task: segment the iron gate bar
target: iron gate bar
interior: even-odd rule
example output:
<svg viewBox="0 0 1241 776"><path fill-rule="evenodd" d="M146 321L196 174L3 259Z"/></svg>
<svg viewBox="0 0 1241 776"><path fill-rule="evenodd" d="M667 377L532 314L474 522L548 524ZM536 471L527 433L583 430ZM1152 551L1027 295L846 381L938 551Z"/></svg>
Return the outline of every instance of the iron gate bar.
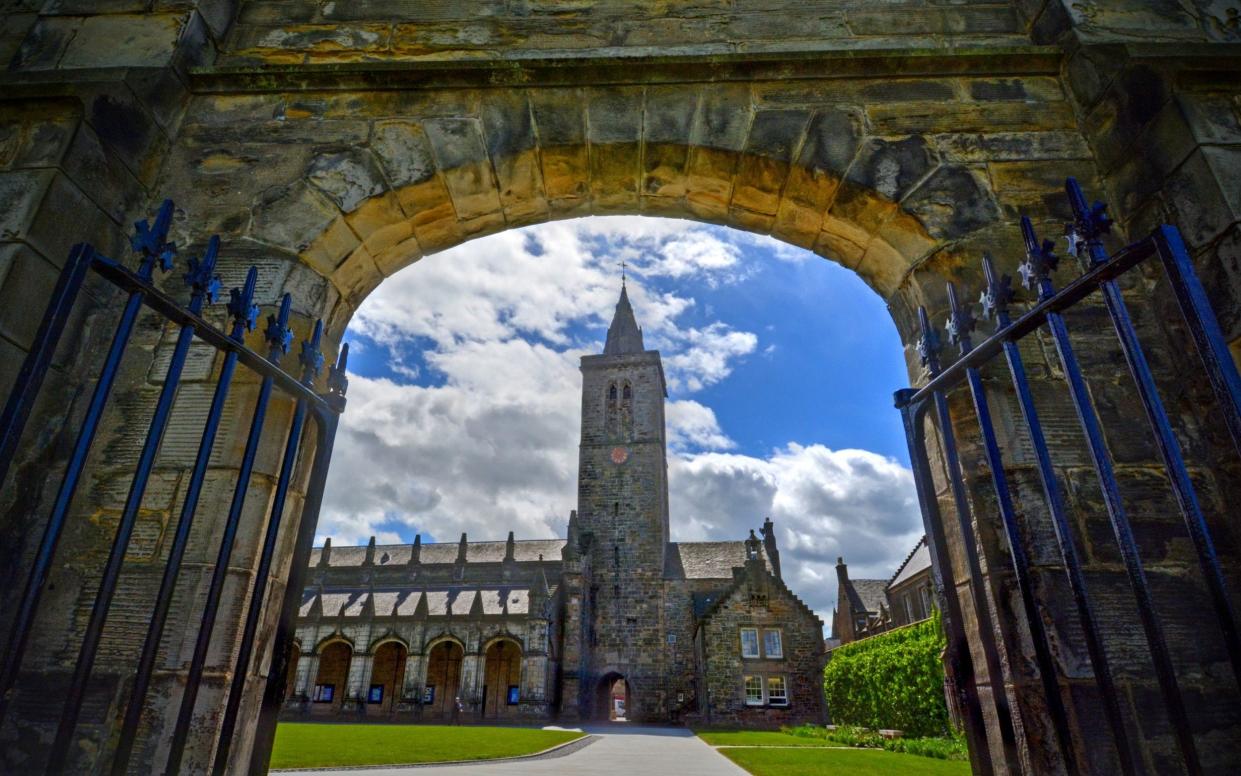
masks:
<svg viewBox="0 0 1241 776"><path fill-rule="evenodd" d="M240 363L258 374L272 379L276 387L296 400L304 400L319 421L335 413L324 399L267 358L230 337L199 316L191 314L173 298L137 277L115 261L97 255L93 267L97 273L120 287L130 289L141 288L145 295L145 304L172 322L179 324L189 323L194 326L196 335L204 342L225 353L236 352Z"/></svg>
<svg viewBox="0 0 1241 776"><path fill-rule="evenodd" d="M179 772L218 610L219 603L228 574L228 567L261 438L273 386L273 378L268 374L263 377L233 495L211 579L172 739L165 772L174 776ZM285 293L276 317L269 315L265 338L269 345L268 361L275 365L287 351L292 335L288 325L291 297Z"/></svg>
<svg viewBox="0 0 1241 776"><path fill-rule="evenodd" d="M1234 679L1241 689L1241 625L1231 603L1214 543L1182 453L1118 284L1114 280L1101 283L1101 290L1113 325L1153 434L1173 492L1202 569L1233 669ZM1098 202L1089 208L1078 182L1070 177L1066 182L1066 190L1076 218L1069 237L1071 253L1077 254L1085 246L1090 264L1105 262L1108 255L1102 244L1102 235L1110 230L1111 223L1104 213L1106 205Z"/></svg>
<svg viewBox="0 0 1241 776"><path fill-rule="evenodd" d="M249 762L249 774L267 774L279 713L285 697L289 651L295 640L295 626L323 499L323 487L309 489L301 511L293 554L290 564L275 637L273 643L267 678ZM327 404L333 409L317 425L316 449L311 472L311 482L323 482L326 478L340 415L345 407L348 382L346 372L349 346L343 345L336 365L329 367Z"/></svg>
<svg viewBox="0 0 1241 776"><path fill-rule="evenodd" d="M1016 582L1029 629L1049 714L1060 749L1063 753L1066 772L1071 776L1078 772L1075 749L1046 629L1037 605L1030 575L1029 559L1020 531L980 371L976 366L965 371L996 494L1002 523L1013 564ZM959 345L961 355L967 355L973 348L970 335L977 323L969 308L959 302L954 283L948 282L947 291L951 312L946 328L951 343Z"/></svg>
<svg viewBox="0 0 1241 776"><path fill-rule="evenodd" d="M1237 452L1241 455L1241 379L1205 291L1194 270L1192 259L1178 231L1170 226L1162 225L1151 235L1183 318L1190 324L1188 328L1215 394Z"/></svg>
<svg viewBox="0 0 1241 776"><path fill-rule="evenodd" d="M911 469L919 499L930 556L932 581L940 606L946 637L945 659L952 674L953 688L961 704L965 720L964 731L974 774L994 774L985 724L977 691L971 651L963 627L962 616L953 572L929 461L927 457L924 423L927 407L926 400L913 401L914 389L907 388L896 391L893 399L901 413L911 460Z"/></svg>
<svg viewBox="0 0 1241 776"><path fill-rule="evenodd" d="M1067 326L1059 312L1048 312L1046 321L1053 338L1080 424L1087 440L1091 456L1116 540L1133 591L1172 729L1188 772L1193 776L1202 772L1198 756L1161 622L1156 611L1134 534L1125 512L1098 418L1072 347ZM1022 216L1021 222L1028 258L1021 268L1027 287L1037 287L1040 298L1050 298L1057 295L1049 275L1059 260L1052 252L1050 240L1040 243L1028 218Z"/></svg>
<svg viewBox="0 0 1241 776"><path fill-rule="evenodd" d="M172 216L172 201L164 200L152 229L145 220L136 223L132 246L142 255L137 275L147 282L131 288L77 437L23 591L0 669L0 723L4 720L30 632L73 497L136 321L157 262L165 271L170 268L175 247L165 241ZM95 265L101 257L94 253Z"/></svg>
<svg viewBox="0 0 1241 776"><path fill-rule="evenodd" d="M230 350L225 356L216 385L173 539L133 684L111 769L113 776L122 776L127 770L159 647L184 555L224 407L238 359L238 350ZM232 322L230 338L242 345L245 331L253 329L258 315L258 307L252 303L257 281L257 269L252 266L248 271L243 289L231 289L228 308Z"/></svg>
<svg viewBox="0 0 1241 776"><path fill-rule="evenodd" d="M7 472L44 379L55 355L55 351L92 260L94 252L88 244L78 244L73 247L54 288L51 299L12 389L0 419L0 486L4 483Z"/></svg>
<svg viewBox="0 0 1241 776"><path fill-rule="evenodd" d="M296 467L307 407L301 402L297 402L285 447L279 476L258 565L229 692L219 733L212 773L221 775L225 773L235 725L240 707L265 597L288 491ZM323 325L321 320L316 322L311 339L303 342L299 361L303 366L302 383L310 387L321 371L324 358L320 349Z"/></svg>
<svg viewBox="0 0 1241 776"><path fill-rule="evenodd" d="M1087 586L1046 440L1036 409L1020 350L1015 340L1006 339L1003 346L1011 378L1033 447L1038 470L1066 577L1076 605L1092 668L1115 745L1122 773L1135 773L1136 769L1111 669L1100 636L1101 631L1088 595ZM990 256L984 255L982 265L987 286L982 295L983 316L995 319L997 332L1005 330L1012 324L1007 309L1012 297L1011 279L1006 275L998 279Z"/></svg>
<svg viewBox="0 0 1241 776"><path fill-rule="evenodd" d="M991 616L985 598L983 577L978 557L978 544L970 520L971 512L962 475L946 394L937 391L932 397L939 423L939 431L945 467L953 497L965 560L967 565L970 597L991 689L1000 735L1009 772L1020 773L1020 761L1017 751L1016 732L1003 675ZM918 314L921 331L918 347L923 364L933 376L940 371L939 352L941 345L924 307L919 307Z"/></svg>
<svg viewBox="0 0 1241 776"><path fill-rule="evenodd" d="M192 326L182 324L167 370L120 517L80 647L48 763L48 771L56 774L63 771L87 686L119 579L127 550L153 467L179 390L181 377L194 335ZM195 314L199 314L205 302L213 301L220 281L213 274L219 247L219 237L212 237L200 264L191 260L190 269L184 278L191 291L188 307Z"/></svg>
<svg viewBox="0 0 1241 776"><path fill-rule="evenodd" d="M963 356L934 376L929 378L927 383L907 396L909 403L929 400L936 391L948 391L965 379L965 370L970 366L980 366L1001 352L1005 341L1019 339L1039 329L1049 314L1065 310L1093 293L1101 282L1119 276L1155 253L1154 241L1148 238L1120 249L1107 263L1095 266L1068 284L1052 297L1045 299L1040 298L1034 306L1014 320L1009 328L1002 332L996 332L974 348L968 356Z"/></svg>

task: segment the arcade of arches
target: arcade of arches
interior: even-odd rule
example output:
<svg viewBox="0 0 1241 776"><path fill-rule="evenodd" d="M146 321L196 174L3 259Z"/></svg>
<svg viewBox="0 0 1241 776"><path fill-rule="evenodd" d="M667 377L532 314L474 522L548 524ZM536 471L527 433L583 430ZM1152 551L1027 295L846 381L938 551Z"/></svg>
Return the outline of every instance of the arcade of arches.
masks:
<svg viewBox="0 0 1241 776"><path fill-rule="evenodd" d="M1043 234L1054 235L1066 214L1058 188L1068 173L1111 202L1119 238L1137 238L1163 220L1181 227L1230 343L1241 353L1241 146L1236 15L1219 3L1073 2L1054 0L865 3L851 0L665 3L639 14L626 2L457 4L185 1L134 13L103 13L86 3L6 4L0 19L0 167L0 392L11 387L68 248L81 239L122 258L128 225L168 196L176 200L175 241L195 251L219 233L224 286L239 285L247 266L257 264L264 315L286 291L293 297L298 339L322 316L331 350L365 295L398 268L475 236L557 218L610 213L678 216L771 234L852 268L886 301L905 343L912 384L926 380L911 346L917 305L943 320L946 279L977 288L979 253L987 249L1010 274L1023 253L1015 219L1027 212ZM1083 326L1082 354L1168 634L1207 773L1241 771L1241 719L1216 626L1133 396L1109 344ZM133 342L52 573L29 655L0 738L0 769L39 763L47 756L46 687L63 685L124 498L145 410L153 404L169 344L167 333L147 327ZM106 632L73 758L81 771L107 762L175 521L217 364L200 357L181 393L161 452ZM1104 619L1141 764L1157 773L1176 758L1103 510L1077 443L1049 349L1033 347L1025 355L1058 441L1056 455ZM48 383L56 398L39 406L0 498L0 630L7 626L109 333L108 316L82 315ZM133 762L162 761L257 386L238 379L203 496ZM1044 710L972 428L959 427L986 574L982 592L998 616L1004 675L980 678L985 699L1000 691L1012 699L1023 769L1041 774L1064 771ZM1037 488L1026 461L1013 462L1022 526L1038 547L1033 578L1056 646L1060 687L1071 712L1079 772L1115 773L1114 755L1098 745L1098 701ZM1224 505L1241 503L1241 474L1195 384L1170 378L1165 388L1234 592L1238 589L1241 525ZM260 452L224 598L235 600L253 571L280 454L274 441ZM1126 290L1162 375L1190 374L1185 350L1171 345L1167 294L1150 278ZM185 770L206 770L226 682L202 688ZM345 686L379 685L398 707L397 674L376 673L378 659L400 663L393 648L355 657L362 643L331 648L333 661L350 650ZM226 675L244 608L223 612L209 674ZM446 675L477 683L477 644L443 658ZM244 701L234 770L244 771L260 691ZM317 680L327 653L301 654L295 670L304 690ZM1020 449L1016 408L996 383L995 410ZM281 600L292 543L282 542L270 600ZM287 403L268 414L272 438L289 424ZM409 644L401 683L431 667L409 667L421 645ZM304 494L297 489L284 523L293 532ZM250 668L256 686L274 661L263 653ZM269 636L279 613L269 605L261 631Z"/></svg>

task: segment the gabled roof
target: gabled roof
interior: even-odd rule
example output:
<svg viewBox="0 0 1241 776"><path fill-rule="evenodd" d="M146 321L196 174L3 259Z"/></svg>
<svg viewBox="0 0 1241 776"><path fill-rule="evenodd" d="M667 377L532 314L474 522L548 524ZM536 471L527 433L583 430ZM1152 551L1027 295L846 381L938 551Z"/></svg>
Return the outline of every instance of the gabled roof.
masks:
<svg viewBox="0 0 1241 776"><path fill-rule="evenodd" d="M912 578L931 567L931 559L925 535L923 536L898 568L887 586L894 587Z"/></svg>
<svg viewBox="0 0 1241 776"><path fill-rule="evenodd" d="M745 541L723 541L719 542L678 542L670 543L665 558L664 578L685 579L709 579L732 580L734 567L744 566L746 559ZM764 548L759 555L768 571L771 567Z"/></svg>
<svg viewBox="0 0 1241 776"><path fill-rule="evenodd" d="M844 589L852 610L855 614L860 612L878 613L880 606L886 606L887 600L886 595L887 581L878 579L849 579Z"/></svg>

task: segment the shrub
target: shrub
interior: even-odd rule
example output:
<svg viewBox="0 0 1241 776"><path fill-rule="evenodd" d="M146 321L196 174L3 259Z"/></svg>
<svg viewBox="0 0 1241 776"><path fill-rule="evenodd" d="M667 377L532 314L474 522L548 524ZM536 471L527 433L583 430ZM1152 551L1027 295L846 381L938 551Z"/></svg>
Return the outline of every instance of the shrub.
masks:
<svg viewBox="0 0 1241 776"><path fill-rule="evenodd" d="M943 687L944 675L940 657L945 645L939 613L931 619L836 648L824 671L824 690L832 721L840 725L853 725L876 729L900 729L908 737L941 736L951 732Z"/></svg>
<svg viewBox="0 0 1241 776"><path fill-rule="evenodd" d="M832 729L811 725L803 725L792 728L782 728L782 732L798 737L819 739L827 743L860 748L880 748L890 751L938 759L968 761L968 751L962 736L884 739L878 732L855 726L842 725Z"/></svg>
<svg viewBox="0 0 1241 776"><path fill-rule="evenodd" d="M952 737L932 737L884 739L882 743L885 750L939 759L968 761L968 751L963 738L959 736Z"/></svg>

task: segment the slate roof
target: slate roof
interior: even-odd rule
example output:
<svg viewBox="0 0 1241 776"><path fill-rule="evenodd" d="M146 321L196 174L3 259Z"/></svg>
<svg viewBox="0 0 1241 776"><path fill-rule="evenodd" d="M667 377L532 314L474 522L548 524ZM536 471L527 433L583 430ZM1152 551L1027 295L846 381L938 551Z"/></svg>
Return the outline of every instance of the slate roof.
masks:
<svg viewBox="0 0 1241 776"><path fill-rule="evenodd" d="M523 540L514 542L514 557L517 562L536 562L541 554L545 561L560 561L562 548L567 544L563 539ZM467 542L466 563L502 563L506 550L506 541L488 541L484 542ZM422 543L419 557L422 564L454 564L458 558L459 542ZM367 546L337 546L333 545L329 557L329 567L358 567L364 563ZM376 545L374 559L377 566L408 564L413 544ZM323 548L314 548L309 562L312 567L318 565Z"/></svg>
<svg viewBox="0 0 1241 776"><path fill-rule="evenodd" d="M931 559L925 535L918 542L888 583L888 587L897 586L931 567Z"/></svg>
<svg viewBox="0 0 1241 776"><path fill-rule="evenodd" d="M504 613L506 602L508 614L524 615L529 613L529 589L522 587L442 587L428 590L392 589L379 590L359 589L335 589L319 590L308 587L304 592L298 616L306 617L310 616L317 600L325 617L363 617L368 602L373 604L376 616L413 616L421 601L425 601L428 617L468 616L476 598L480 598L484 615L499 615Z"/></svg>
<svg viewBox="0 0 1241 776"><path fill-rule="evenodd" d="M670 542L665 559L664 577L668 578L732 580L734 567L744 566L746 558L745 541L723 541L721 542ZM759 554L766 568L771 569L764 550Z"/></svg>
<svg viewBox="0 0 1241 776"><path fill-rule="evenodd" d="M849 599L850 605L854 613L868 612L873 613L878 613L881 605L887 606L886 588L888 584L887 580L878 579L849 579L846 586L846 593Z"/></svg>

